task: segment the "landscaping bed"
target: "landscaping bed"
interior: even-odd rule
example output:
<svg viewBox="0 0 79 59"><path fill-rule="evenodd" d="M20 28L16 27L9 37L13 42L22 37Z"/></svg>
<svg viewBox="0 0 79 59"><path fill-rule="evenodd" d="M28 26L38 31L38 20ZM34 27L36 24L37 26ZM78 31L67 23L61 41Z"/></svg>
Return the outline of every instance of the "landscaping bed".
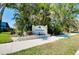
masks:
<svg viewBox="0 0 79 59"><path fill-rule="evenodd" d="M69 38L67 38L60 40L50 43L49 43L42 45L31 48L20 51L13 53L10 54L14 55L74 55L76 52L78 48L79 50L79 35L74 35L76 36L73 36Z"/></svg>
<svg viewBox="0 0 79 59"><path fill-rule="evenodd" d="M7 43L12 42L10 32L1 32L0 35L0 44L5 43Z"/></svg>

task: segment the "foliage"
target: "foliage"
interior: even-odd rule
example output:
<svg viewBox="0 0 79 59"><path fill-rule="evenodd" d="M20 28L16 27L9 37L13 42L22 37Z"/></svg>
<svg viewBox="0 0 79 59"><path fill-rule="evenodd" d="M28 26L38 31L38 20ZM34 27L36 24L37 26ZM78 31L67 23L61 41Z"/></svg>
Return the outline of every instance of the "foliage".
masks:
<svg viewBox="0 0 79 59"><path fill-rule="evenodd" d="M48 6L48 4L22 4L20 5L19 5L18 9L18 13L16 13L16 18L15 16L16 21L16 25L17 27L21 32L26 31L32 30L31 27L32 29L32 25L37 25L41 24L42 25L46 25L50 19L48 16L47 12L48 13L47 9L48 10L46 6ZM43 12L42 13L42 11L43 11ZM46 19L47 19L47 20L46 21Z"/></svg>
<svg viewBox="0 0 79 59"><path fill-rule="evenodd" d="M33 4L32 3L30 4L26 3L28 4L18 4L15 16L16 22L16 28L22 33L24 32L22 31L27 31L25 32L33 30L32 29L32 25L47 25L48 27L48 31L50 34L54 34L52 33L57 34L58 34L64 31L71 32L73 30L74 31L79 29L78 24L79 24L77 20L76 21L76 17L79 12L79 11L76 6L78 4L72 4L74 3L70 4L66 3L62 4L58 3L59 4L47 4L43 3Z"/></svg>
<svg viewBox="0 0 79 59"><path fill-rule="evenodd" d="M67 4L51 4L51 9L50 10L52 13L51 12L52 20L57 22L55 22L55 25L58 21L60 24L62 29L63 28L65 30L67 30L67 32L71 32L71 30L79 29L78 24L79 24L76 19L77 13L78 15L78 10L76 6L76 4L69 4L65 3ZM77 11L77 12L76 13L76 11Z"/></svg>

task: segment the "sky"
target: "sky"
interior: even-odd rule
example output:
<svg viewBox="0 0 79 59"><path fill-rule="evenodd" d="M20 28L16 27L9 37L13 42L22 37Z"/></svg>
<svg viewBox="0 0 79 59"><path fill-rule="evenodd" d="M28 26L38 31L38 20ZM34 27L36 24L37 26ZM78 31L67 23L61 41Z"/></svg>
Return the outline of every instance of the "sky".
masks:
<svg viewBox="0 0 79 59"><path fill-rule="evenodd" d="M5 8L5 10L2 18L2 22L7 22L12 29L14 26L15 20L13 19L15 11L16 10L12 9Z"/></svg>

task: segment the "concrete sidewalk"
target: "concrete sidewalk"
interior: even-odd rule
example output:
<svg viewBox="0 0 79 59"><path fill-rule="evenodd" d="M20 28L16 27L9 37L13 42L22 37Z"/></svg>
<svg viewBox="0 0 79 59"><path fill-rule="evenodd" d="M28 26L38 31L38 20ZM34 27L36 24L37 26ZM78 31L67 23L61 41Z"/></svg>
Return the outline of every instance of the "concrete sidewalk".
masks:
<svg viewBox="0 0 79 59"><path fill-rule="evenodd" d="M76 51L75 55L79 55L79 50L77 50L77 53Z"/></svg>
<svg viewBox="0 0 79 59"><path fill-rule="evenodd" d="M40 45L51 42L55 41L59 39L63 38L65 37L57 37L53 36L47 39L48 40L39 39L31 40L23 41L13 42L4 44L0 44L0 54L5 54L14 52L19 51L23 49L31 48L32 47Z"/></svg>
<svg viewBox="0 0 79 59"><path fill-rule="evenodd" d="M47 39L48 40L38 39L31 40L21 41L13 42L4 44L0 44L0 54L6 54L11 53L25 49L26 49L36 46L41 45L46 43L53 42L60 39L65 38L65 37L52 36ZM75 34L74 33L74 35L75 35Z"/></svg>

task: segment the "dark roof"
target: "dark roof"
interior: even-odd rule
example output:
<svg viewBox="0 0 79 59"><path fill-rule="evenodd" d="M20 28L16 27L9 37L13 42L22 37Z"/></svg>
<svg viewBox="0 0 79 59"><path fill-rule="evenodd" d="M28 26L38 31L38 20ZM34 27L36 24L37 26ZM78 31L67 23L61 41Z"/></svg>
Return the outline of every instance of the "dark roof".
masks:
<svg viewBox="0 0 79 59"><path fill-rule="evenodd" d="M9 24L6 22L2 22L1 25L1 27L9 27Z"/></svg>

